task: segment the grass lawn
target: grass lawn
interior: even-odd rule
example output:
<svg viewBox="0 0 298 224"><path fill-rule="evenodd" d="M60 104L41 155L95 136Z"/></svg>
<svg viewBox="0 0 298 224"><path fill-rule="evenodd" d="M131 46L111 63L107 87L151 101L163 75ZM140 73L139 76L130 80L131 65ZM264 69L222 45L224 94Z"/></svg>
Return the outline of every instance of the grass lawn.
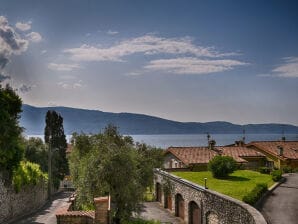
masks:
<svg viewBox="0 0 298 224"><path fill-rule="evenodd" d="M257 183L266 183L269 188L274 182L269 174L261 174L258 172L247 170L237 170L227 179L217 179L213 178L211 172L207 171L197 172L173 172L173 174L180 177L188 180L198 184L204 186L204 178L207 178L207 187L210 189L232 197L240 200L249 192L255 187Z"/></svg>

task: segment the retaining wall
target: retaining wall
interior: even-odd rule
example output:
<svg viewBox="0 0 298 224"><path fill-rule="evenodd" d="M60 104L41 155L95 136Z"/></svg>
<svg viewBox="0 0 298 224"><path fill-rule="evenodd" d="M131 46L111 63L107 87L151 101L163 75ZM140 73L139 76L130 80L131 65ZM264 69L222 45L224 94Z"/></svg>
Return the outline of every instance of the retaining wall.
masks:
<svg viewBox="0 0 298 224"><path fill-rule="evenodd" d="M235 199L207 189L199 185L193 183L161 170L157 169L154 171L155 175L155 187L158 183L162 191L166 188L162 186L171 184L171 191L170 196L171 200L166 199L165 192L159 193L162 196L159 200L162 205L166 205L167 201L173 203L167 208L172 208L170 211L178 216L177 212L179 204L177 195L183 198L183 208L179 210L183 210L182 218L187 223L193 223L188 219L191 219L190 203L195 202L199 208L199 219L197 223L208 224L237 224L241 223L246 224L266 224L264 217L254 208L247 204Z"/></svg>
<svg viewBox="0 0 298 224"><path fill-rule="evenodd" d="M7 223L25 215L33 212L37 209L44 205L47 199L47 185L43 182L38 184L34 186L26 186L21 189L17 194L12 186L8 187L4 185L1 174L0 175L0 224Z"/></svg>

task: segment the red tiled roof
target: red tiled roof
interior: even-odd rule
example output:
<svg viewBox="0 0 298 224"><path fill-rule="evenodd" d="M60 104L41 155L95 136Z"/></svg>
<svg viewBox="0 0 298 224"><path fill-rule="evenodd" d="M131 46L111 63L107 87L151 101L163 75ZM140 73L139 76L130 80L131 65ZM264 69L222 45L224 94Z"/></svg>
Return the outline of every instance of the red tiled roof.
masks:
<svg viewBox="0 0 298 224"><path fill-rule="evenodd" d="M182 161L185 165L194 164L204 164L209 162L214 156L218 155L218 153L214 151L209 149L208 147L169 147L166 152L166 153L170 152L171 153L176 157Z"/></svg>
<svg viewBox="0 0 298 224"><path fill-rule="evenodd" d="M253 149L248 148L244 146L225 146L223 147L215 147L219 150L223 152L221 153L224 155L233 157L237 162L247 162L245 159L245 157L256 157L254 158L261 157L265 157L265 155Z"/></svg>
<svg viewBox="0 0 298 224"><path fill-rule="evenodd" d="M56 216L81 216L79 217L84 216L89 217L94 219L95 217L95 211L68 211L69 209L70 203L65 206L60 208L60 209L56 211Z"/></svg>
<svg viewBox="0 0 298 224"><path fill-rule="evenodd" d="M298 159L298 141L254 141L256 142L252 142L247 146L253 146L270 154L278 157L282 159ZM283 156L279 156L278 153L278 148L280 145L283 149Z"/></svg>

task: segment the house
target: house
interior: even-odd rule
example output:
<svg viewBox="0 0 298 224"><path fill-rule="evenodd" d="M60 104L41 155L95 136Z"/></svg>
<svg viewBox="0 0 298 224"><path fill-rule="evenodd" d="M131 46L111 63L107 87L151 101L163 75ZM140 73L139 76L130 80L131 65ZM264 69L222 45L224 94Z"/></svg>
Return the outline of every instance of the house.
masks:
<svg viewBox="0 0 298 224"><path fill-rule="evenodd" d="M285 167L298 168L298 141L288 141L282 140L280 141L254 141L248 144L247 147L253 149L266 155L267 159L266 165L269 167L275 167L279 169Z"/></svg>
<svg viewBox="0 0 298 224"><path fill-rule="evenodd" d="M210 160L218 154L215 150L211 150L207 147L169 147L166 151L165 153L164 166L165 169L169 169L176 170L174 169L185 170L205 170L207 169L207 165Z"/></svg>
<svg viewBox="0 0 298 224"><path fill-rule="evenodd" d="M213 144L209 144L209 147L170 147L165 151L164 167L165 169L174 170L192 170L196 171L207 170L207 167L210 160L217 155L222 155L229 156L233 157L238 164L247 169L256 169L260 167L265 165L266 161L266 156L262 153L255 150L247 147L243 145L219 146L218 147Z"/></svg>

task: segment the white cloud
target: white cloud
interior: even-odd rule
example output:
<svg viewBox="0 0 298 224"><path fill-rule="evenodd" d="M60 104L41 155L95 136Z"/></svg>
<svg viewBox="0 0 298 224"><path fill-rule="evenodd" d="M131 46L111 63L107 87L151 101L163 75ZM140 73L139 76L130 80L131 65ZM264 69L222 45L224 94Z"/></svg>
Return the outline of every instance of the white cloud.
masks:
<svg viewBox="0 0 298 224"><path fill-rule="evenodd" d="M80 81L69 83L71 82L59 82L58 85L59 86L62 88L67 90L78 89L82 88L84 86L82 80L78 80Z"/></svg>
<svg viewBox="0 0 298 224"><path fill-rule="evenodd" d="M285 63L281 65L272 70L271 75L272 76L282 77L289 78L298 78L298 57L287 57L289 58L284 58Z"/></svg>
<svg viewBox="0 0 298 224"><path fill-rule="evenodd" d="M165 54L178 55L184 55L188 56L191 55L195 57L210 57L212 58L229 56L237 54L235 53L220 53L213 49L215 48L210 47L196 46L190 38L165 38L159 37L152 35L146 35L139 37L130 39L122 41L121 42L107 48L96 47L89 45L83 45L77 48L64 49L64 53L69 53L71 59L75 61L123 61L123 57L128 56L134 54L141 53L147 55Z"/></svg>
<svg viewBox="0 0 298 224"><path fill-rule="evenodd" d="M118 31L108 30L107 33L109 35L115 35L119 33Z"/></svg>
<svg viewBox="0 0 298 224"><path fill-rule="evenodd" d="M42 36L37 32L32 32L26 35L26 37L27 37L29 41L37 43L42 41Z"/></svg>
<svg viewBox="0 0 298 224"><path fill-rule="evenodd" d="M16 26L16 28L22 31L27 31L31 29L31 26L32 22L30 21L26 23L18 22L17 22L15 26Z"/></svg>
<svg viewBox="0 0 298 224"><path fill-rule="evenodd" d="M186 57L182 58L153 60L144 68L150 71L159 71L168 73L183 74L207 74L212 73L221 72L234 69L237 66L241 66L248 65L248 63L242 62L237 60L223 59L219 60L209 59L200 59L192 57Z"/></svg>
<svg viewBox="0 0 298 224"><path fill-rule="evenodd" d="M80 69L82 67L78 64L63 64L49 63L48 66L49 69L57 71L72 71L76 69Z"/></svg>

